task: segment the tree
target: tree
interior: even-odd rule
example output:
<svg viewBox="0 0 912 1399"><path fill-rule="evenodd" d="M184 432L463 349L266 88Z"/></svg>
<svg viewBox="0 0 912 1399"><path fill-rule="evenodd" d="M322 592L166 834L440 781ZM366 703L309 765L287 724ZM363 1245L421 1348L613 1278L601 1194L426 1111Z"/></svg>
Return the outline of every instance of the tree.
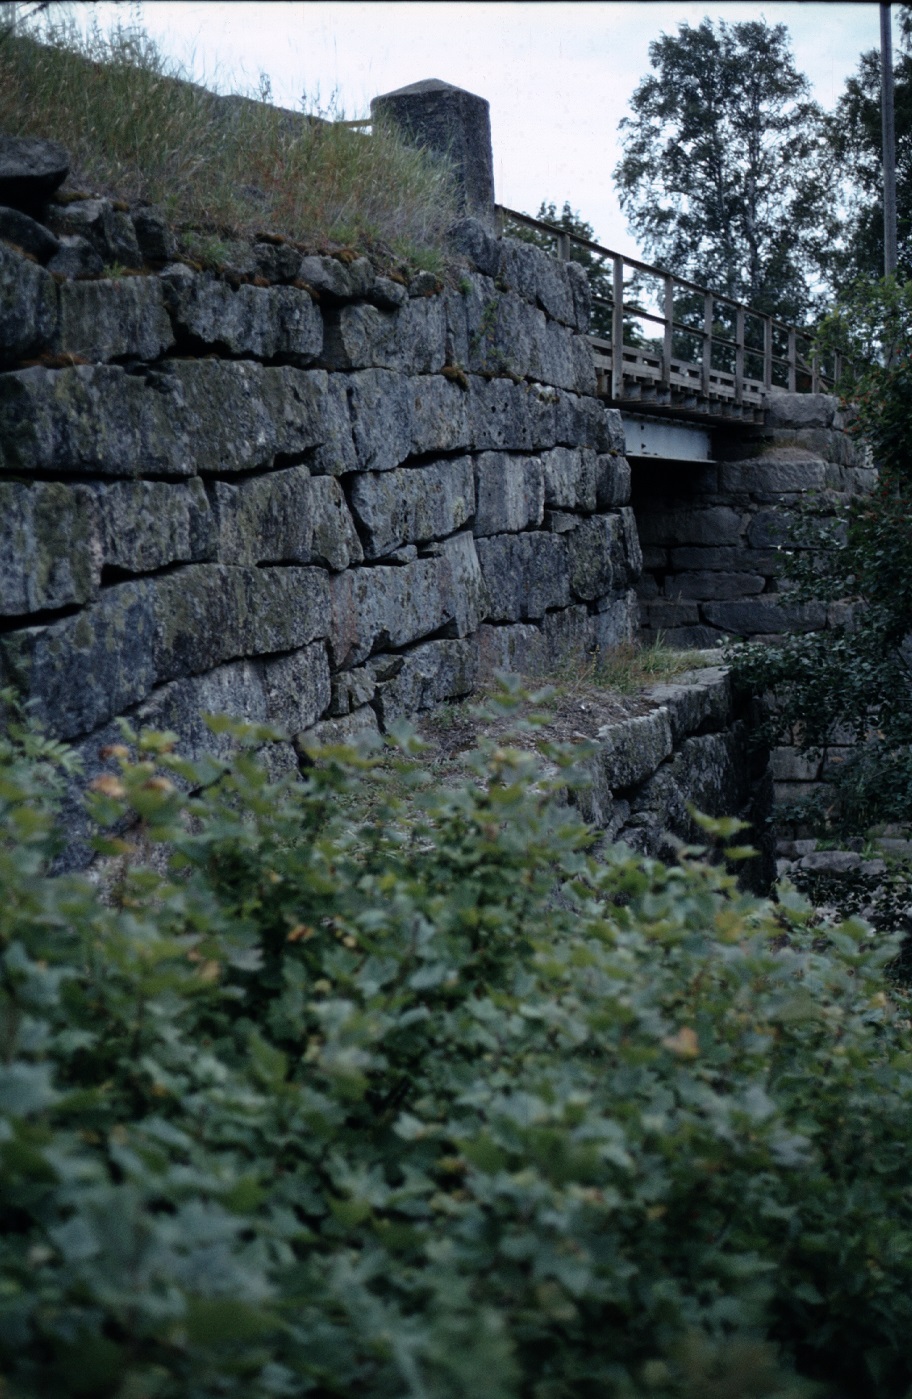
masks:
<svg viewBox="0 0 912 1399"><path fill-rule="evenodd" d="M835 174L840 182L844 225L843 238L823 253L827 280L836 292L861 277L880 277L884 268L881 96L881 57L876 48L861 55L857 72L849 78L833 114L826 118L825 129ZM894 63L898 245L898 272L901 280L912 275L912 6L899 7L899 51Z"/></svg>
<svg viewBox="0 0 912 1399"><path fill-rule="evenodd" d="M631 232L641 240L647 254L677 274L692 278L759 309L799 322L811 311L820 248L834 235L833 216L828 210L823 113L810 98L809 80L795 69L786 27L755 19L730 25L705 19L697 28L681 23L677 35L663 35L649 46L653 73L642 79L631 100L633 114L620 122L625 155L613 173Z"/></svg>

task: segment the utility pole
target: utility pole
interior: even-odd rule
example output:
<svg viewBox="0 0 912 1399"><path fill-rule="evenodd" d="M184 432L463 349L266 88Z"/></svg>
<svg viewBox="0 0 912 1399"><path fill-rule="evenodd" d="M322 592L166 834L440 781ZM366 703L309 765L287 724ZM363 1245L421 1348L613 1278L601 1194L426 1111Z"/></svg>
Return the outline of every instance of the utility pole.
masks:
<svg viewBox="0 0 912 1399"><path fill-rule="evenodd" d="M891 4L880 3L880 16L882 87L883 200L884 208L884 267L886 276L894 275L897 265L897 220L895 146L894 90L891 23Z"/></svg>

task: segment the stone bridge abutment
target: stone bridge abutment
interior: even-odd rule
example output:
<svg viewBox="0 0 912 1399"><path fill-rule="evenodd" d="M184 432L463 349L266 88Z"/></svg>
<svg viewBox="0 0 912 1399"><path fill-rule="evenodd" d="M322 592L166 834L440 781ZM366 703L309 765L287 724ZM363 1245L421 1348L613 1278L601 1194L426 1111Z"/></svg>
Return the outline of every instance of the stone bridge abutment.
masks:
<svg viewBox="0 0 912 1399"><path fill-rule="evenodd" d="M672 646L712 646L729 636L765 637L793 629L820 629L840 619L819 602L798 603L790 598L783 551L795 547L791 529L796 509L812 496L825 512L845 498L871 489L875 474L866 462L863 445L851 439L837 401L830 395L774 393L768 399L764 425L735 431L715 430L711 437L711 461L697 462L645 456L631 457L631 500L643 553L643 575L637 586L644 636L661 634Z"/></svg>

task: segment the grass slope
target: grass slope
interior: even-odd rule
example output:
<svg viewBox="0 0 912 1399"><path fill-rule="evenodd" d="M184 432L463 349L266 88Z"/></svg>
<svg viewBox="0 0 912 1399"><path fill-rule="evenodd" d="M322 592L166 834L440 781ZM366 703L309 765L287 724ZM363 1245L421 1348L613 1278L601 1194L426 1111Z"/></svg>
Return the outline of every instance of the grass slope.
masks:
<svg viewBox="0 0 912 1399"><path fill-rule="evenodd" d="M291 112L269 105L269 79L261 78L260 100L222 99L194 83L138 28L119 26L106 35L96 26L83 36L73 24L56 24L43 17L41 29L0 35L0 129L16 135L54 138L69 148L73 162L71 179L100 193L159 205L175 224L243 234L268 228L304 242L384 243L402 257L437 245L456 213L449 165L403 144L394 131L375 123L371 136L333 121Z"/></svg>

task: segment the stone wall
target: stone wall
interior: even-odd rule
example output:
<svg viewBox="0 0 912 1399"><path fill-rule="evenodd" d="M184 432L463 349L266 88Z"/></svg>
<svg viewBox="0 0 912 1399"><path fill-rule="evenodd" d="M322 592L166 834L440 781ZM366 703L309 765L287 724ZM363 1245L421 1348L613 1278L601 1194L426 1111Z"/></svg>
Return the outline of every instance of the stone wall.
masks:
<svg viewBox="0 0 912 1399"><path fill-rule="evenodd" d="M220 276L173 259L163 228L147 210L130 215L94 199L48 206L42 253L0 241L0 668L51 733L80 747L91 775L119 717L176 730L192 752L218 745L198 716L215 710L282 726L292 739L273 753L275 763L293 763L300 736L322 724L338 735L387 726L392 720L467 693L495 667L547 671L565 655L608 648L633 634L640 560L620 418L596 399L584 274L526 245L498 240L470 219L453 230L454 273L448 285L423 272L407 280L383 275L365 258L308 255L274 238L238 248ZM133 248L136 275L123 275L125 246Z"/></svg>
<svg viewBox="0 0 912 1399"><path fill-rule="evenodd" d="M705 845L708 838L692 817L693 808L709 816L736 816L748 823L743 842L753 844L757 855L738 870L743 885L766 895L775 874L771 825L773 789L766 750L751 742L752 703L734 696L728 671L722 666L708 665L669 682L650 687L642 698L651 707L646 713L601 727L597 736L598 752L589 765L593 785L573 797L583 816L606 833L606 838L621 840L645 854L669 859L681 841Z"/></svg>
<svg viewBox="0 0 912 1399"><path fill-rule="evenodd" d="M643 548L644 572L638 587L645 635L662 631L669 645L710 647L728 636L762 637L793 629L819 630L833 620L823 603L791 603L782 573L782 548L788 545L792 510L809 491L833 501L870 489L875 475L865 463L863 450L846 435L836 399L825 395L773 393L768 404L765 426L750 436L717 435L714 449L719 460L709 464L636 462L632 502Z"/></svg>
<svg viewBox="0 0 912 1399"><path fill-rule="evenodd" d="M808 487L865 488L829 399L776 399L765 435L713 467L638 467L635 500L649 555L644 579L620 416L598 400L587 330L589 294L583 271L466 218L452 232L452 265L446 279L376 265L343 249L332 257L273 236L224 245L218 271L202 271L155 210L52 192L66 173L66 152L41 141L24 154L40 169L19 209L0 207L0 683L17 687L48 731L79 748L89 781L103 770L119 719L176 731L186 752L219 752L230 740L212 733L201 716L210 711L275 725L289 736L266 749L275 771L292 768L314 740L348 739L469 694L497 668L542 676L635 636L638 582L648 624L676 644L702 645L726 631L770 632L788 615L776 575L782 506ZM606 832L651 853L665 852L668 837L700 839L687 807L755 818L768 787L721 673L655 695L653 712L605 729L583 812ZM87 858L74 792L70 863Z"/></svg>

